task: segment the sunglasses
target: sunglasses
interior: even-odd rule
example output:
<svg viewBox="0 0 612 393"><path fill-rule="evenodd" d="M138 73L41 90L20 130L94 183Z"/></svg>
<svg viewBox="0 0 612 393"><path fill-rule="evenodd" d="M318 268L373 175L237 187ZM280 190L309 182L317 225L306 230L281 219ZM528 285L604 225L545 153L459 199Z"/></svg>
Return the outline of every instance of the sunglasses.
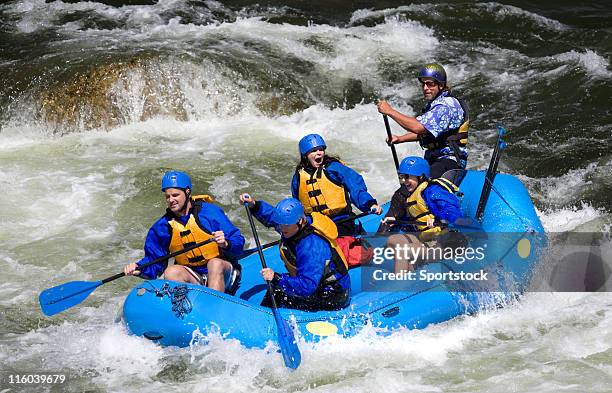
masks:
<svg viewBox="0 0 612 393"><path fill-rule="evenodd" d="M423 86L427 86L428 88L432 88L438 85L439 84L435 81L431 80L426 80L424 81L420 81L421 85Z"/></svg>

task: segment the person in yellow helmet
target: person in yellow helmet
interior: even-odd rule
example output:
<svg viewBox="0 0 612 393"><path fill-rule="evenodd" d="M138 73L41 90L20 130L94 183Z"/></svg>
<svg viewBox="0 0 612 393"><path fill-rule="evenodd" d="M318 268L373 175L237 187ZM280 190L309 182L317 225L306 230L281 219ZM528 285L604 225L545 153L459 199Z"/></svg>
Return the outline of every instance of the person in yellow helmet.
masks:
<svg viewBox="0 0 612 393"><path fill-rule="evenodd" d="M185 172L171 171L164 175L161 188L165 195L167 207L167 211L149 230L145 243L145 257L138 262L126 265L123 272L127 275L138 275L147 279L153 279L163 274L165 279L175 281L204 285L221 292L232 289L237 283L239 268L237 260L243 249L245 240L239 229L232 224L221 208L212 203L212 198L207 195L191 196L192 185L190 177ZM176 256L174 265L168 266L167 262L162 262L147 267L141 270L139 266L152 260L209 239L215 239L211 243Z"/></svg>

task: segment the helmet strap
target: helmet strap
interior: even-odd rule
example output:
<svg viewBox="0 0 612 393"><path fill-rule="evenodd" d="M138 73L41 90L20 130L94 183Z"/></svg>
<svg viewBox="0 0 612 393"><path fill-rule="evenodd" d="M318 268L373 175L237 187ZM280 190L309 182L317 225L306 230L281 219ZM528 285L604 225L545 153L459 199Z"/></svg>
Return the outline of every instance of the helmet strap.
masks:
<svg viewBox="0 0 612 393"><path fill-rule="evenodd" d="M294 236L292 237L294 237L303 231L306 226L307 222L305 218L301 217L299 220L296 224L298 225L298 230Z"/></svg>

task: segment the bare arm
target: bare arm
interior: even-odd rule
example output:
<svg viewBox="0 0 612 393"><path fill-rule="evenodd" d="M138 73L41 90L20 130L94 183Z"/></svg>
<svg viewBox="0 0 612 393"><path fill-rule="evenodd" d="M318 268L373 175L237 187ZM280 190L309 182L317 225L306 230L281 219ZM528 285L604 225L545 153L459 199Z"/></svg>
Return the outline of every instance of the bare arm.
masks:
<svg viewBox="0 0 612 393"><path fill-rule="evenodd" d="M405 142L416 141L419 134L423 134L427 131L422 124L413 117L405 115L392 108L388 102L382 100L377 103L378 111L382 114L387 115L390 117L403 128L409 132L401 136L392 138L392 142L398 143Z"/></svg>

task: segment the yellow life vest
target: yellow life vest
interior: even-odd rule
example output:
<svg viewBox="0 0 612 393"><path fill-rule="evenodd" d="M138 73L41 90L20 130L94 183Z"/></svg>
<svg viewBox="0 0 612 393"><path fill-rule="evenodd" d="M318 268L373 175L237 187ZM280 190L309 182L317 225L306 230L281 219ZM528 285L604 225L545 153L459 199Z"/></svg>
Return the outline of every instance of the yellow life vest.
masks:
<svg viewBox="0 0 612 393"><path fill-rule="evenodd" d="M304 207L306 215L312 212L318 212L328 216L335 216L341 214L348 214L351 210L348 192L343 185L333 182L329 177L325 168L326 164L319 167L311 174L302 168L297 171L298 181L298 198Z"/></svg>
<svg viewBox="0 0 612 393"><path fill-rule="evenodd" d="M421 182L406 200L406 211L409 216L413 218L416 222L414 225L419 232L419 239L424 242L429 241L447 231L438 225L435 225L431 228L427 227L427 223L428 219L435 219L435 217L428 209L422 195L423 190L431 184L436 184L442 187L451 193L455 193L459 191L456 185L450 181L444 178L439 178Z"/></svg>
<svg viewBox="0 0 612 393"><path fill-rule="evenodd" d="M197 195L192 198L193 207L188 220L185 225L173 219L168 222L172 230L169 251L174 252L178 251L195 244L213 238L212 234L203 229L198 216L202 202L206 202L210 203L214 201L209 195ZM175 263L180 265L191 266L204 266L210 259L220 256L220 251L217 243L212 242L205 245L179 255L175 256Z"/></svg>
<svg viewBox="0 0 612 393"><path fill-rule="evenodd" d="M290 243L296 244L303 238L313 233L318 235L329 243L332 253L332 259L334 262L336 271L332 271L330 265L330 260L326 261L324 272L320 285L327 285L337 281L335 274L337 271L342 276L348 273L348 264L346 259L336 241L338 234L337 226L330 218L320 213L313 212L311 216L313 221L308 227L304 228L301 232L289 239L283 239L279 245L281 258L282 258L288 271L291 276L296 276L297 272L296 264L297 262L296 256L290 247Z"/></svg>

